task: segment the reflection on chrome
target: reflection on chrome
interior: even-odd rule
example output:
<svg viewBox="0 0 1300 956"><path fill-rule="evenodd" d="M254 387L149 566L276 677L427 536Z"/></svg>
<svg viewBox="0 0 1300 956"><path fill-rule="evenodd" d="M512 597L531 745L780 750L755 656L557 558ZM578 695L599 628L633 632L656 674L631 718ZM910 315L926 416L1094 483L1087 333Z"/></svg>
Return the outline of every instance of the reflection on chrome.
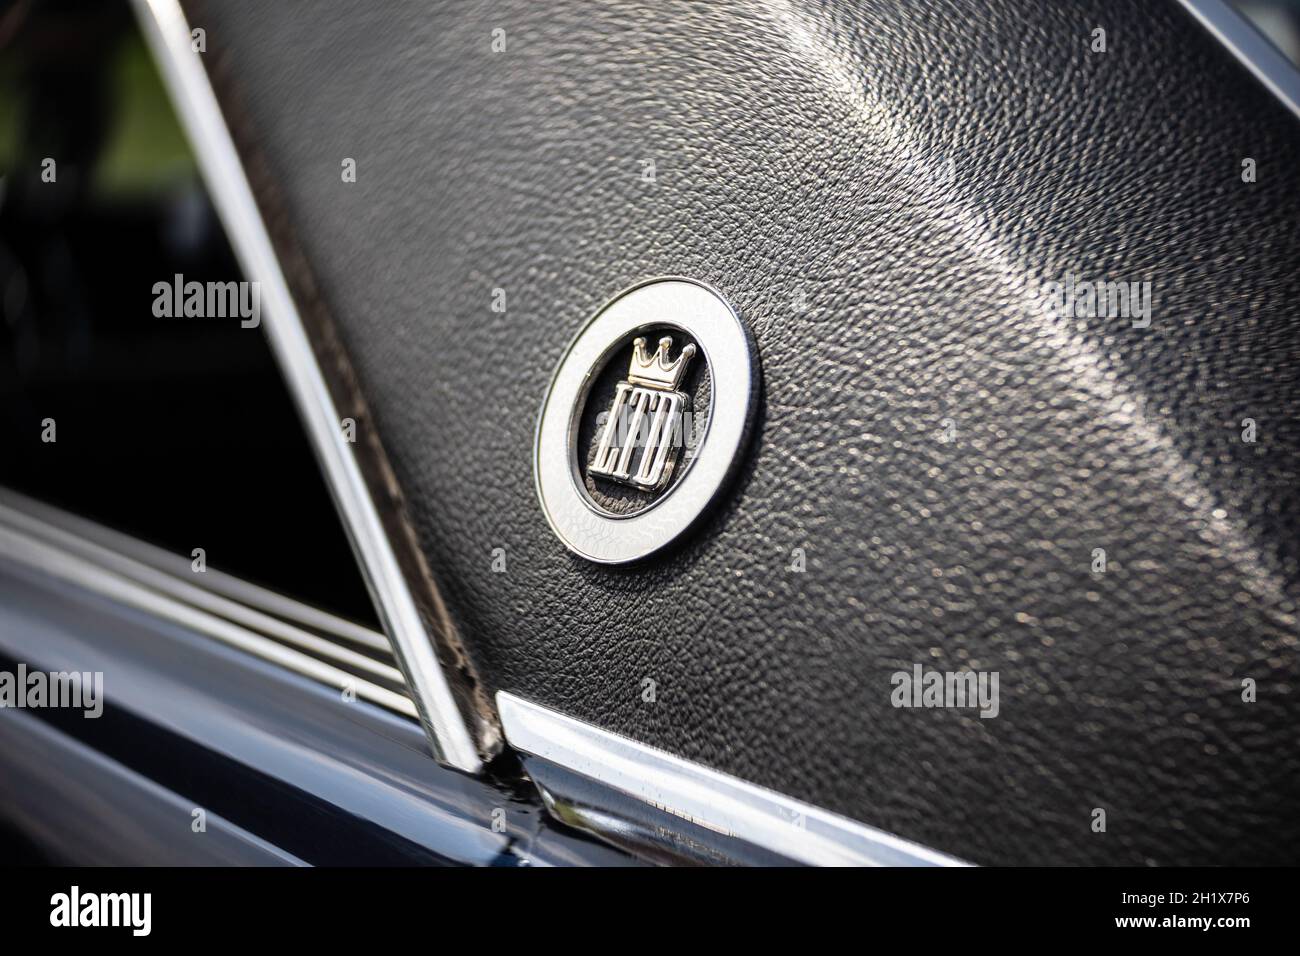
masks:
<svg viewBox="0 0 1300 956"><path fill-rule="evenodd" d="M965 866L962 862L887 833L614 734L501 691L496 699L508 742L518 749L679 819L712 839L693 841L698 845L737 841L794 862L815 865L848 866ZM625 818L589 809L595 801L569 799L541 780L549 807L566 821L619 842L632 843L628 830L637 828ZM740 848L729 855L734 862L752 862L752 852ZM644 834L635 836L638 849L646 850ZM671 851L682 856L683 840L677 840Z"/></svg>
<svg viewBox="0 0 1300 956"><path fill-rule="evenodd" d="M155 547L0 488L0 560L14 563L193 629L222 642L412 719L418 715L384 636L212 569L200 575L177 570L189 562Z"/></svg>

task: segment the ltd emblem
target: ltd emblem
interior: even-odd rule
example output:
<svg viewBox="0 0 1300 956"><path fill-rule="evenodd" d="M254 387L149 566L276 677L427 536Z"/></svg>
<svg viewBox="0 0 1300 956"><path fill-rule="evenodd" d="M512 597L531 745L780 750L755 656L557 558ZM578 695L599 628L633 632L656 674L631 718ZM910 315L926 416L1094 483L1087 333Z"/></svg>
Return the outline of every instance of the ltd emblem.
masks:
<svg viewBox="0 0 1300 956"><path fill-rule="evenodd" d="M688 397L677 389L696 348L693 344L686 345L676 360L667 360L674 339L664 336L654 356L646 356L644 336L635 338L627 380L618 383L593 462L589 466L589 473L647 490L658 490L664 487L671 477L684 430L681 426L683 409Z"/></svg>
<svg viewBox="0 0 1300 956"><path fill-rule="evenodd" d="M757 352L752 337L737 313L716 291L691 279L669 278L642 283L617 296L588 321L566 351L553 378L538 421L534 452L535 481L544 516L562 543L577 555L601 563L624 563L652 555L685 533L718 497L734 473L748 442L759 392ZM658 349L651 354L647 343L658 340Z"/></svg>

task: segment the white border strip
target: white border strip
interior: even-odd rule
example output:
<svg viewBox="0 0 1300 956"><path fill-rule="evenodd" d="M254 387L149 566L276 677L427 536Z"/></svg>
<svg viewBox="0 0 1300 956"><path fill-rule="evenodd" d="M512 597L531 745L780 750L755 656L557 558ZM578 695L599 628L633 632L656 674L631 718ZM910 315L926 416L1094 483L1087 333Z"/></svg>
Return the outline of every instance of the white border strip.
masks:
<svg viewBox="0 0 1300 956"><path fill-rule="evenodd" d="M546 760L702 826L807 864L837 866L964 866L968 864L881 831L611 733L501 691L496 697L499 714L508 742L517 749Z"/></svg>
<svg viewBox="0 0 1300 956"><path fill-rule="evenodd" d="M266 333L306 424L330 486L377 603L381 621L393 641L438 760L463 772L477 773L482 765L471 735L445 677L351 450L343 438L339 419L301 321L199 55L192 51L189 27L177 0L133 0L136 12L193 148L208 188L247 279L260 283Z"/></svg>
<svg viewBox="0 0 1300 956"><path fill-rule="evenodd" d="M1232 53L1284 104L1300 118L1300 73L1292 63L1240 13L1223 0L1181 0L1184 7Z"/></svg>

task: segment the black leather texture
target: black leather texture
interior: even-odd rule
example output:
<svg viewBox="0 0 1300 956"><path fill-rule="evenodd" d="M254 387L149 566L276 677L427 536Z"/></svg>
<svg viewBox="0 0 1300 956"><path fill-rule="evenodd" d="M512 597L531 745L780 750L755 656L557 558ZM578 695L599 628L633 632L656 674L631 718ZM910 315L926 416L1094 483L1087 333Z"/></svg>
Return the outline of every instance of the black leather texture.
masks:
<svg viewBox="0 0 1300 956"><path fill-rule="evenodd" d="M1175 2L657 2L187 3L192 24L207 29L206 63L241 141L254 143L353 363L431 566L483 682L980 864L1296 863L1300 848L1296 603L1300 549L1300 331L1300 123ZM757 433L740 477L715 513L668 555L629 568L596 567L568 554L548 529L533 491L532 450L537 412L559 356L576 331L617 291L648 277L678 274L716 286L754 329L765 379ZM1001 713L893 707L890 674L916 666L998 672ZM1152 283L1150 322L1044 314L1041 288L1067 278ZM356 183L341 180L343 159L356 159ZM1255 160L1257 181L1242 182L1244 158Z"/></svg>

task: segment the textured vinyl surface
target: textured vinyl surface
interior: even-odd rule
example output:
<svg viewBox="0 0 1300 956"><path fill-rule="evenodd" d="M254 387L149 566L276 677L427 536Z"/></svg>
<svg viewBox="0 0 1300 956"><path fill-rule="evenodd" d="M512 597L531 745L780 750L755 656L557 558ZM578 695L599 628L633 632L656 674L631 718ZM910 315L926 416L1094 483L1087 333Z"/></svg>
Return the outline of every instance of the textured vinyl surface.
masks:
<svg viewBox="0 0 1300 956"><path fill-rule="evenodd" d="M432 566L488 690L502 689L979 863L1279 863L1300 859L1297 626L1300 351L1300 125L1174 3L884 2L601 3L267 3L186 4L233 125L256 149L348 349ZM559 354L588 317L622 287L664 273L692 276L718 287L755 330L765 382L757 436L739 480L716 513L670 555L630 569L594 567L570 556L545 526L530 467L536 413ZM998 671L1001 714L892 708L890 674L916 665ZM1051 318L1039 306L1042 283L1076 277L1153 283L1150 328L1116 318ZM1094 27L1106 29L1107 53L1089 51ZM1242 183L1242 158L1256 159L1258 182ZM340 181L343 158L356 159L357 182ZM491 573L493 548L505 548L507 572ZM507 313L491 311L493 288L506 289ZM1257 422L1258 441L1242 442L1242 418ZM1257 681L1257 702L1242 702L1242 679ZM806 549L807 571L791 572L794 548ZM1106 833L1093 832L1094 808L1106 810ZM506 52L492 52L493 29L505 30Z"/></svg>

